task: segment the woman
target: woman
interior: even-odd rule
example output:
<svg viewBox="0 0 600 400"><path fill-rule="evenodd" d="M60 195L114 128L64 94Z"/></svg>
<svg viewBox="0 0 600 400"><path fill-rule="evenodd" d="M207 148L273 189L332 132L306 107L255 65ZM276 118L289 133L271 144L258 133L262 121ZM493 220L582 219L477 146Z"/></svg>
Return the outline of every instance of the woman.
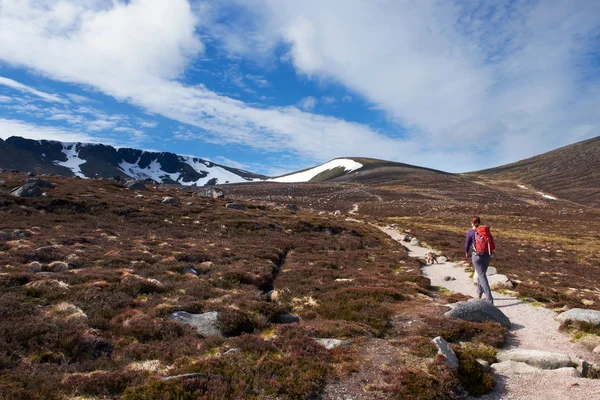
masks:
<svg viewBox="0 0 600 400"><path fill-rule="evenodd" d="M493 304L493 299L486 273L490 264L491 256L494 248L493 241L489 228L485 230L485 234L489 235L488 239L492 247L488 246L485 246L486 250L477 252L476 248L477 228L481 226L481 222L479 216L473 216L470 221L473 228L466 232L465 252L466 258L469 258L470 252L471 254L472 264L478 276L477 285L477 294L480 299L484 293L485 294L486 300Z"/></svg>

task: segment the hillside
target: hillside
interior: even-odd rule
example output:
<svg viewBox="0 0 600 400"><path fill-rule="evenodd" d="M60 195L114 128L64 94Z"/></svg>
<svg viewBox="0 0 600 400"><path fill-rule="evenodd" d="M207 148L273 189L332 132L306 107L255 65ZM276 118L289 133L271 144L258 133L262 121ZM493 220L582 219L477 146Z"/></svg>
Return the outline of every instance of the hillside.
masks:
<svg viewBox="0 0 600 400"><path fill-rule="evenodd" d="M591 139L570 145L521 161L498 167L464 174L469 178L483 180L484 182L503 181L513 181L520 184L531 185L534 189L581 204L593 207L600 207L600 137Z"/></svg>
<svg viewBox="0 0 600 400"><path fill-rule="evenodd" d="M66 143L55 141L25 139L20 137L12 137L0 142L0 169L30 171L39 174L54 174L84 178L111 178L117 176L136 179L151 179L159 183L198 186L244 182L266 177L254 173L217 164L198 158L178 155L166 152L161 153L125 148L114 149L114 147L100 144Z"/></svg>

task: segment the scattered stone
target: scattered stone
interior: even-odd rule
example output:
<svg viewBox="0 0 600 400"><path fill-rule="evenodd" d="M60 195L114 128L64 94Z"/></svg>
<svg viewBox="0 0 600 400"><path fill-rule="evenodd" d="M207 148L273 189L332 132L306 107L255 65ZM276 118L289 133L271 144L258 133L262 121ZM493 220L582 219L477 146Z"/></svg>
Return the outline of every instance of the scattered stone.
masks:
<svg viewBox="0 0 600 400"><path fill-rule="evenodd" d="M412 238L410 242L410 245L420 247L421 245L420 241L418 239L414 238Z"/></svg>
<svg viewBox="0 0 600 400"><path fill-rule="evenodd" d="M26 198L35 197L40 197L42 193L41 192L40 187L35 184L30 183L14 189L9 194L16 197L22 197Z"/></svg>
<svg viewBox="0 0 600 400"><path fill-rule="evenodd" d="M491 367L496 373L503 374L509 373L520 374L528 374L540 372L540 370L523 362L509 361L504 361L492 364Z"/></svg>
<svg viewBox="0 0 600 400"><path fill-rule="evenodd" d="M26 230L14 230L12 233L12 238L24 238L33 236L33 235L32 231Z"/></svg>
<svg viewBox="0 0 600 400"><path fill-rule="evenodd" d="M201 314L193 314L183 311L178 311L167 316L168 320L174 321L190 325L195 328L198 333L199 334L204 337L222 337L223 335L218 326L218 320L220 313L215 311Z"/></svg>
<svg viewBox="0 0 600 400"><path fill-rule="evenodd" d="M508 289L513 289L514 287L513 283L510 281L506 275L498 274L493 274L495 275L488 276L488 282L491 289L491 290Z"/></svg>
<svg viewBox="0 0 600 400"><path fill-rule="evenodd" d="M286 208L295 213L299 211L301 209L296 205L286 205Z"/></svg>
<svg viewBox="0 0 600 400"><path fill-rule="evenodd" d="M444 279L446 281L452 281L456 280L456 278L449 276L445 276Z"/></svg>
<svg viewBox="0 0 600 400"><path fill-rule="evenodd" d="M132 190L142 191L146 191L147 189L146 185L143 182L139 181L130 181L125 184L127 189Z"/></svg>
<svg viewBox="0 0 600 400"><path fill-rule="evenodd" d="M217 188L209 188L205 189L202 189L197 192L199 197L216 198L220 198L224 197L224 195L223 191Z"/></svg>
<svg viewBox="0 0 600 400"><path fill-rule="evenodd" d="M63 290L67 290L71 287L67 283L60 281L52 279L43 280L35 281L29 283L24 286L27 288L45 290L54 290L58 289Z"/></svg>
<svg viewBox="0 0 600 400"><path fill-rule="evenodd" d="M34 177L36 174L34 172L30 172L26 175L29 177Z"/></svg>
<svg viewBox="0 0 600 400"><path fill-rule="evenodd" d="M7 233L3 231L0 231L0 242L6 242L11 240L11 236Z"/></svg>
<svg viewBox="0 0 600 400"><path fill-rule="evenodd" d="M161 201L162 204L176 205L178 204L178 200L177 199L173 197L165 196Z"/></svg>
<svg viewBox="0 0 600 400"><path fill-rule="evenodd" d="M279 297L279 292L276 290L272 290L265 293L264 293L262 297L267 301L274 302L276 302Z"/></svg>
<svg viewBox="0 0 600 400"><path fill-rule="evenodd" d="M54 261L47 266L50 271L57 273L61 272L65 272L69 270L69 266L67 263L60 261Z"/></svg>
<svg viewBox="0 0 600 400"><path fill-rule="evenodd" d="M595 354L600 354L600 345L596 347L595 347L593 351Z"/></svg>
<svg viewBox="0 0 600 400"><path fill-rule="evenodd" d="M198 373L191 373L187 374L183 374L174 376L170 376L161 378L162 381L167 381L175 379L193 379L204 378L208 378L208 376L204 374Z"/></svg>
<svg viewBox="0 0 600 400"><path fill-rule="evenodd" d="M287 313L288 314L283 314L278 316L277 321L277 323L282 324L300 323L300 318L297 316L293 314Z"/></svg>
<svg viewBox="0 0 600 400"><path fill-rule="evenodd" d="M42 272L43 267L41 266L43 265L38 262L34 261L35 262L31 262L28 266L27 269L29 272L36 273Z"/></svg>
<svg viewBox="0 0 600 400"><path fill-rule="evenodd" d="M342 214L340 210L335 210L333 213L334 216L340 216Z"/></svg>
<svg viewBox="0 0 600 400"><path fill-rule="evenodd" d="M241 349L237 348L232 348L223 353L224 355L239 354L242 352Z"/></svg>
<svg viewBox="0 0 600 400"><path fill-rule="evenodd" d="M586 322L593 324L597 327L600 327L600 311L586 309L574 308L558 315L557 319L562 322L569 320L577 321Z"/></svg>
<svg viewBox="0 0 600 400"><path fill-rule="evenodd" d="M503 326L508 328L512 327L510 321L505 314L486 300L476 299L471 299L469 300L450 304L451 310L443 314L446 316L475 322L490 321L494 321L499 323Z"/></svg>
<svg viewBox="0 0 600 400"><path fill-rule="evenodd" d="M26 180L26 183L30 184L34 184L41 188L54 188L54 185L49 181L44 179L36 178L31 178Z"/></svg>
<svg viewBox="0 0 600 400"><path fill-rule="evenodd" d="M197 276L199 275L197 271L193 268L189 267L187 267L183 269L182 274L189 274Z"/></svg>
<svg viewBox="0 0 600 400"><path fill-rule="evenodd" d="M543 369L555 369L568 367L572 367L575 365L569 356L564 354L550 352L537 350L519 349L515 349L511 350L501 351L497 354L497 359L500 361L512 361L525 363L531 366Z"/></svg>
<svg viewBox="0 0 600 400"><path fill-rule="evenodd" d="M443 337L439 336L431 340L436 346L438 350L438 354L440 354L444 356L447 363L452 369L457 370L459 365L458 359L455 353L447 341Z"/></svg>
<svg viewBox="0 0 600 400"><path fill-rule="evenodd" d="M438 259L438 260L440 263L444 263L448 261L447 257L443 256L440 256Z"/></svg>
<svg viewBox="0 0 600 400"><path fill-rule="evenodd" d="M243 210L245 210L245 206L241 204L237 203L227 203L225 207L228 209Z"/></svg>
<svg viewBox="0 0 600 400"><path fill-rule="evenodd" d="M5 181L0 179L0 187L5 187L6 185Z"/></svg>
<svg viewBox="0 0 600 400"><path fill-rule="evenodd" d="M141 199L145 198L145 196L141 194L137 194L134 198Z"/></svg>
<svg viewBox="0 0 600 400"><path fill-rule="evenodd" d="M188 202L187 201L186 206L192 206L193 204L193 202Z"/></svg>
<svg viewBox="0 0 600 400"><path fill-rule="evenodd" d="M329 350L339 347L344 346L350 346L351 344L350 342L336 339L326 338L315 338L314 340L318 343L324 347Z"/></svg>

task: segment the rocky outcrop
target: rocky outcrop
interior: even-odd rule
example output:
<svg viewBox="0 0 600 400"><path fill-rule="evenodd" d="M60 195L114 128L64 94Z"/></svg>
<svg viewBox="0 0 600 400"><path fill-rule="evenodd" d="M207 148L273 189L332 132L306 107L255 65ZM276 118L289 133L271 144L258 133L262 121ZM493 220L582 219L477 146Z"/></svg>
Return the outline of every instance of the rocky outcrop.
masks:
<svg viewBox="0 0 600 400"><path fill-rule="evenodd" d="M498 322L503 326L508 328L512 327L510 321L505 314L486 300L472 299L471 300L454 303L449 305L452 309L444 314L446 316L475 322L490 321Z"/></svg>

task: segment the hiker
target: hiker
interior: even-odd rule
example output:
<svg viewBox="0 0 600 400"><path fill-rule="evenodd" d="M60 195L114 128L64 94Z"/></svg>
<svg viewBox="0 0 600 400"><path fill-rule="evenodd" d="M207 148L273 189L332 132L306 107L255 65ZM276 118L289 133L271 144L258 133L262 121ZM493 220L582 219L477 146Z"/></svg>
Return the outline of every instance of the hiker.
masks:
<svg viewBox="0 0 600 400"><path fill-rule="evenodd" d="M470 220L472 228L466 233L465 252L466 258L469 258L471 252L472 264L478 276L477 285L477 294L480 299L484 293L487 300L493 305L493 299L486 273L490 263L491 257L495 248L494 241L488 226L481 225L480 217L474 215Z"/></svg>

